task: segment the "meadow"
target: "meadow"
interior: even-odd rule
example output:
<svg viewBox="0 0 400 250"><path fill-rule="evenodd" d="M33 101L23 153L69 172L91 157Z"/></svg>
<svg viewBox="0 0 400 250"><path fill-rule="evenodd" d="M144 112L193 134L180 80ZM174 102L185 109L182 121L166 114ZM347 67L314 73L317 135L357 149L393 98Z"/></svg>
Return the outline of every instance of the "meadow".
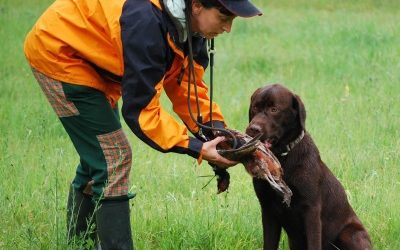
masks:
<svg viewBox="0 0 400 250"><path fill-rule="evenodd" d="M269 83L281 82L301 96L307 111L306 127L319 147L322 158L345 187L351 204L369 232L375 249L380 250L400 249L400 75L400 6L397 0L355 0L351 1L305 0L253 0L265 11L262 17L235 20L231 34L224 34L216 39L216 53L214 99L218 102L230 127L243 131L247 123L247 111L251 94L259 87ZM22 49L24 37L44 9L50 4L51 0L1 0L0 8L0 249L66 249L66 206L68 187L78 163L78 157L60 123L35 81L25 60ZM230 169L231 181L229 192L217 195L215 178L207 187L202 187L210 180L200 176L213 174L206 162L198 166L195 160L184 155L158 153L138 140L123 124L132 145L134 160L130 179L131 190L138 195L131 201L131 221L135 245L139 249L262 249L262 235L260 209L253 190L251 179L242 166L238 165ZM287 239L283 235L280 249L288 249ZM171 109L167 98L163 97L164 107Z"/></svg>

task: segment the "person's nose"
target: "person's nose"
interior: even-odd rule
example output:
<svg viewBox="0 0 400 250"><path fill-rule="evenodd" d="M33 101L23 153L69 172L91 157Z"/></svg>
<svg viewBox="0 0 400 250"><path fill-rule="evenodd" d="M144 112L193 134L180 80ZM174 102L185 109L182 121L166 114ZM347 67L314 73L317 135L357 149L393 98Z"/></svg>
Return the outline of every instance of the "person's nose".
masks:
<svg viewBox="0 0 400 250"><path fill-rule="evenodd" d="M232 26L232 21L228 21L230 22L226 22L223 26L223 30L228 33L230 33Z"/></svg>

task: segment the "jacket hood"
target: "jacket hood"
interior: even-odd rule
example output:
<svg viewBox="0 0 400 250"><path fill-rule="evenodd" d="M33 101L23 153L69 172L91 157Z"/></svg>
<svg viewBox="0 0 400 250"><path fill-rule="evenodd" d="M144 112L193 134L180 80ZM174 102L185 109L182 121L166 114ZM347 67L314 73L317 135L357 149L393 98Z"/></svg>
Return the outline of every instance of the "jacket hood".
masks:
<svg viewBox="0 0 400 250"><path fill-rule="evenodd" d="M187 39L187 24L185 16L185 11L186 5L184 0L163 0L164 5L166 11L172 20L177 30L179 38L179 42L184 43Z"/></svg>

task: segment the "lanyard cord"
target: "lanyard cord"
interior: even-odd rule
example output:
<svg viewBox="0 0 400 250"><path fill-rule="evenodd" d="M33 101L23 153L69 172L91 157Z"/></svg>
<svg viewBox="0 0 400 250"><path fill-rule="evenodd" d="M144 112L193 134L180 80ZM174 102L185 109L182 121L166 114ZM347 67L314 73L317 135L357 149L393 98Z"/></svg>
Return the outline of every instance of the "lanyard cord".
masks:
<svg viewBox="0 0 400 250"><path fill-rule="evenodd" d="M190 1L185 2L187 5L185 9L185 13L187 25L188 37L189 66L188 79L188 90L187 99L188 109L191 119L196 123L199 128L199 135L203 137L203 139L207 139L202 132L202 129L207 129L215 131L219 131L232 137L233 141L233 149L237 148L237 139L233 133L223 128L216 128L212 126L212 108L213 102L212 104L213 84L213 66L214 60L213 53L210 54L210 64L211 68L210 75L210 91L211 95L210 100L210 118L211 126L209 126L202 124L202 117L199 102L195 73L194 66L193 54L192 43L192 38L191 15L191 5ZM196 105L198 116L196 120L192 112L190 96L191 96L191 84L193 81L195 95ZM213 40L211 41L212 49L214 46Z"/></svg>
<svg viewBox="0 0 400 250"><path fill-rule="evenodd" d="M213 75L214 57L215 52L214 43L214 38L210 39L212 40L208 40L210 59L210 92L209 96L210 100L210 112L209 110L210 117L210 121L212 121L212 117L213 111L212 113L213 95ZM212 127L212 122L211 125Z"/></svg>

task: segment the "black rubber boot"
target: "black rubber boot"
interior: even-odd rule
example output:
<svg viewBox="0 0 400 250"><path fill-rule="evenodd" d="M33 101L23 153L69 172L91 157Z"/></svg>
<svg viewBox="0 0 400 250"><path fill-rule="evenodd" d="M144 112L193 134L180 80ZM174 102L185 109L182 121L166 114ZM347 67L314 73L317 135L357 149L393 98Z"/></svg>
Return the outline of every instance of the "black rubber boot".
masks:
<svg viewBox="0 0 400 250"><path fill-rule="evenodd" d="M96 232L91 228L95 220L93 213L94 213L95 206L92 201L91 196L83 193L74 189L71 184L68 198L67 209L67 228L68 236L67 234L68 244L85 244L86 240L90 238L96 245Z"/></svg>
<svg viewBox="0 0 400 250"><path fill-rule="evenodd" d="M130 221L129 200L118 201L112 200L114 201L102 201L100 206L96 212L96 219L97 231L101 247L102 250L134 250L132 238Z"/></svg>

